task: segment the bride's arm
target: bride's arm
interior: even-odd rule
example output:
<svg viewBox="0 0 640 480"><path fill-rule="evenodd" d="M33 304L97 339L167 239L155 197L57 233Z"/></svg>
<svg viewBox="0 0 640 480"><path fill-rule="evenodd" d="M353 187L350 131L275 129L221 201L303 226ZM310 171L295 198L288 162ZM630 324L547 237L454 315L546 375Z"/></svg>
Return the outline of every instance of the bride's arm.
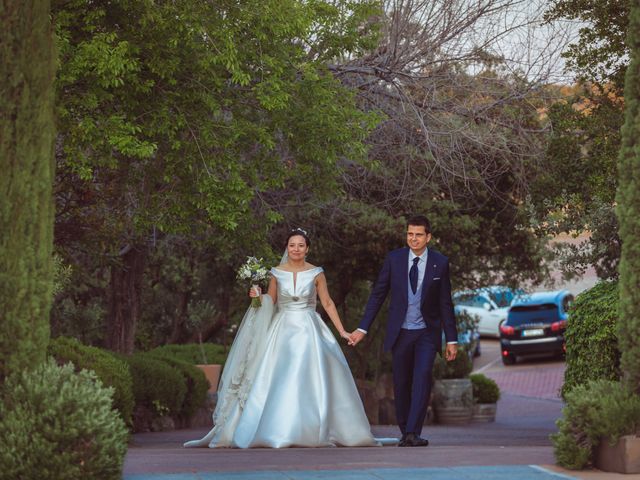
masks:
<svg viewBox="0 0 640 480"><path fill-rule="evenodd" d="M324 309L342 338L349 339L350 337L344 328L335 305L329 294L326 278L323 272L316 277L316 286L319 298Z"/></svg>

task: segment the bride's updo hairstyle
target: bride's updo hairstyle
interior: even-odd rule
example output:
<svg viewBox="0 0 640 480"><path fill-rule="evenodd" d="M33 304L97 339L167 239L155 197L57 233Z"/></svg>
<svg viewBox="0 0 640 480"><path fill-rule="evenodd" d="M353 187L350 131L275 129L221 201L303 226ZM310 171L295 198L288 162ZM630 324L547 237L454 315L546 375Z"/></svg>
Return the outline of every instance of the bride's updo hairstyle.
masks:
<svg viewBox="0 0 640 480"><path fill-rule="evenodd" d="M289 241L291 237L296 236L302 236L305 240L307 248L308 247L310 247L310 243L311 243L308 235L306 231L300 228L295 228L288 233L285 244L285 249L288 245Z"/></svg>

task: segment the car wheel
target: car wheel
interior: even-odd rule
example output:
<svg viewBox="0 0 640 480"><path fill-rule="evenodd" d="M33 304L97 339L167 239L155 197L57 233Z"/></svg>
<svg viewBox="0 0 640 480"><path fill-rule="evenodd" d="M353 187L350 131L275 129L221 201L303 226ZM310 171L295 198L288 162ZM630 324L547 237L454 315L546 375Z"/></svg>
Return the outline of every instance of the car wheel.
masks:
<svg viewBox="0 0 640 480"><path fill-rule="evenodd" d="M515 355L514 355L510 353L506 355L502 355L502 361L504 365L511 365L515 364L516 360Z"/></svg>

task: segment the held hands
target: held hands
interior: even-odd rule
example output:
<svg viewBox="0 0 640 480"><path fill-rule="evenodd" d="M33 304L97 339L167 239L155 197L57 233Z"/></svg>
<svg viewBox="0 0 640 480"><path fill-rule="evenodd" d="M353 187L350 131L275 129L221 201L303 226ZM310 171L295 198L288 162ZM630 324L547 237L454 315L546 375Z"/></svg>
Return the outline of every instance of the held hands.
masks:
<svg viewBox="0 0 640 480"><path fill-rule="evenodd" d="M365 336L366 335L362 331L356 330L350 334L348 340L349 340L348 345L353 346L355 347Z"/></svg>
<svg viewBox="0 0 640 480"><path fill-rule="evenodd" d="M349 332L342 330L344 331L340 332L340 337L349 341L350 341L351 335Z"/></svg>
<svg viewBox="0 0 640 480"><path fill-rule="evenodd" d="M454 361L457 355L457 344L447 344L446 346L445 355L445 359L448 361Z"/></svg>

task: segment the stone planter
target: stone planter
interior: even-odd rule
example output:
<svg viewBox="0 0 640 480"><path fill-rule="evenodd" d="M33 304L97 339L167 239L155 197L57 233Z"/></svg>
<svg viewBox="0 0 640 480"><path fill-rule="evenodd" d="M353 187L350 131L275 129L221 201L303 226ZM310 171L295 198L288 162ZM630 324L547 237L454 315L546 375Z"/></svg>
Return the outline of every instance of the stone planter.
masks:
<svg viewBox="0 0 640 480"><path fill-rule="evenodd" d="M473 411L473 398L472 383L467 377L463 379L444 379L435 381L433 391L433 406L436 422L443 424L460 424L469 423L472 417Z"/></svg>
<svg viewBox="0 0 640 480"><path fill-rule="evenodd" d="M620 438L617 443L612 446L608 437L602 438L596 450L595 464L598 469L609 472L615 472L627 474L634 473L640 473L640 437L633 435L628 435Z"/></svg>
<svg viewBox="0 0 640 480"><path fill-rule="evenodd" d="M471 422L476 423L490 422L494 422L495 420L497 408L497 403L477 403L473 405L473 411L472 415Z"/></svg>
<svg viewBox="0 0 640 480"><path fill-rule="evenodd" d="M206 377L209 382L210 386L208 392L212 394L217 392L218 385L222 368L221 364L199 364L195 366L202 370Z"/></svg>

